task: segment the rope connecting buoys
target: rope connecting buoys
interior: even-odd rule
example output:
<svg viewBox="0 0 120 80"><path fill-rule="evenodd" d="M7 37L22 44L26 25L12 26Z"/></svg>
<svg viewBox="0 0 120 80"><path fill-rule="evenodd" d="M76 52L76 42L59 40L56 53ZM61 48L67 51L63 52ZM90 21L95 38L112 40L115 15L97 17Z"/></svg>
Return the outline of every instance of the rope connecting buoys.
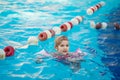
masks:
<svg viewBox="0 0 120 80"><path fill-rule="evenodd" d="M94 6L87 9L87 14L90 15L91 15L101 7L105 5L105 2L102 1L100 2Z"/></svg>
<svg viewBox="0 0 120 80"><path fill-rule="evenodd" d="M120 24L119 24L115 22L114 25L114 26L116 30L120 30Z"/></svg>
<svg viewBox="0 0 120 80"><path fill-rule="evenodd" d="M38 39L42 41L47 40L49 38L53 37L53 36L61 33L62 32L69 31L67 30L73 29L71 28L75 25L78 25L81 21L82 23L83 17L81 16L77 16L70 21L63 24L59 27L53 27L52 29L41 32L38 36Z"/></svg>
<svg viewBox="0 0 120 80"><path fill-rule="evenodd" d="M99 29L105 29L107 27L107 23L104 22L95 24L95 22L94 21L90 21L90 25L92 28Z"/></svg>
<svg viewBox="0 0 120 80"><path fill-rule="evenodd" d="M14 55L14 51L15 51L13 47L12 46L8 46L4 48L4 50L7 58L8 57Z"/></svg>
<svg viewBox="0 0 120 80"><path fill-rule="evenodd" d="M19 44L21 45L15 46L13 47L16 49L24 49L28 48L29 45L38 45L38 37L34 36L30 36L27 41L27 44L23 45Z"/></svg>
<svg viewBox="0 0 120 80"><path fill-rule="evenodd" d="M74 18L69 22L65 23L60 26L61 30L64 32L71 29L74 25L78 25L81 21L82 23L83 17L81 16L77 16Z"/></svg>

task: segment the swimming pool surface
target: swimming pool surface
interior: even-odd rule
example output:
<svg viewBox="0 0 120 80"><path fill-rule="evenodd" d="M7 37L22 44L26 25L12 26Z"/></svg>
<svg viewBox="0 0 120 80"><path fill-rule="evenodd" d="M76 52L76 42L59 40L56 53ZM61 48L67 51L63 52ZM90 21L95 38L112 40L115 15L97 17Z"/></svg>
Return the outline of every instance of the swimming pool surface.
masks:
<svg viewBox="0 0 120 80"><path fill-rule="evenodd" d="M24 49L15 49L15 53L14 56L8 57L4 60L0 60L0 80L120 80L120 73L119 75L120 69L120 30L115 30L113 24L114 22L118 22L120 25L120 1L116 0L103 0L106 4L97 11L92 15L88 15L86 14L86 10L90 7L95 5L96 4L102 0L46 0L0 0L0 49L5 49L3 48L9 45L14 46L24 44L26 44L29 37L31 36L35 36L37 37L40 32L50 29L54 27L58 27L62 24L68 21L69 21L76 16L84 16L84 20L79 24L75 26L70 30L66 32L63 32L58 35L63 35L67 36L70 41L70 51L73 52L78 48L87 53L87 54L88 55L83 58L87 61L81 62L81 67L80 71L74 72L67 66L59 62L53 60L49 58L43 60L45 61L40 64L36 64L35 61L37 53L38 52L43 49L47 50L49 52L53 52L55 51L54 46L54 40L56 36L49 39L45 41L39 41L39 45L30 45L28 48ZM90 27L90 20L94 20L96 23L99 22L104 22L108 23L108 25L106 29L101 29L97 30Z"/></svg>

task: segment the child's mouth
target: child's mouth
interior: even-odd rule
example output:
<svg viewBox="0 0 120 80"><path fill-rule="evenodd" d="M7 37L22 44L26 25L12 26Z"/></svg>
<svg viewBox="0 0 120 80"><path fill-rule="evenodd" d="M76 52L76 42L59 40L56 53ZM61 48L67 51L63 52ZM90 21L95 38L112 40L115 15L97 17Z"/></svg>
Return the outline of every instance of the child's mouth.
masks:
<svg viewBox="0 0 120 80"><path fill-rule="evenodd" d="M68 51L63 51L65 53Z"/></svg>

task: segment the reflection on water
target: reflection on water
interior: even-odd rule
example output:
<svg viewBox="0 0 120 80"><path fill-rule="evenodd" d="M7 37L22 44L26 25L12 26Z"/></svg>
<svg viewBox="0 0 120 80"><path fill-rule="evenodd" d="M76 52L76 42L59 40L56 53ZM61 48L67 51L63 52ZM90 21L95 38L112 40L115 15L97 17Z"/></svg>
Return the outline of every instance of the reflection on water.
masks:
<svg viewBox="0 0 120 80"><path fill-rule="evenodd" d="M118 80L120 79L119 75L120 76L119 72L120 64L119 65L120 61L120 57L119 59L120 55L120 32L119 30L115 30L113 24L115 22L119 23L120 25L120 14L119 16L120 12L120 7L118 6L119 7L115 8L112 10L111 11L109 15L107 15L107 17L109 21L109 23L110 23L108 28L107 31L100 31L99 37L98 40L99 47L104 51L106 56L102 58L102 60L106 67L107 66L108 66L112 72L115 77L113 80Z"/></svg>

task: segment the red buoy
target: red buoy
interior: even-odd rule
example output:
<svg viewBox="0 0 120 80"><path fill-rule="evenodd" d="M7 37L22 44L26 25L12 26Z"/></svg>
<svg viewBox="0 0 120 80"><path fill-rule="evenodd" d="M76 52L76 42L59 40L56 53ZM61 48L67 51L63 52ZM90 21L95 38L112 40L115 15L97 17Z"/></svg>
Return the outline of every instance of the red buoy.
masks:
<svg viewBox="0 0 120 80"><path fill-rule="evenodd" d="M80 22L79 18L75 18L79 21L77 22L80 23Z"/></svg>
<svg viewBox="0 0 120 80"><path fill-rule="evenodd" d="M8 46L4 48L5 53L7 57L10 56L14 55L14 51L15 51L13 47L12 46Z"/></svg>
<svg viewBox="0 0 120 80"><path fill-rule="evenodd" d="M98 29L102 28L102 24L100 23L96 24L96 27L94 28Z"/></svg>
<svg viewBox="0 0 120 80"><path fill-rule="evenodd" d="M94 13L95 11L93 7L90 8Z"/></svg>
<svg viewBox="0 0 120 80"><path fill-rule="evenodd" d="M47 33L45 32L43 32L39 34L38 38L42 41L46 40L47 38Z"/></svg>
<svg viewBox="0 0 120 80"><path fill-rule="evenodd" d="M102 4L98 3L99 6L102 7Z"/></svg>
<svg viewBox="0 0 120 80"><path fill-rule="evenodd" d="M72 29L73 25L72 22L67 22L70 24L70 25Z"/></svg>
<svg viewBox="0 0 120 80"><path fill-rule="evenodd" d="M114 26L116 30L120 30L120 25L119 24L115 22L114 25Z"/></svg>
<svg viewBox="0 0 120 80"><path fill-rule="evenodd" d="M96 6L98 10L100 7L100 5L98 4Z"/></svg>
<svg viewBox="0 0 120 80"><path fill-rule="evenodd" d="M67 25L65 24L61 25L60 27L63 32L67 31Z"/></svg>
<svg viewBox="0 0 120 80"><path fill-rule="evenodd" d="M55 31L51 29L49 30L53 37L55 35Z"/></svg>

